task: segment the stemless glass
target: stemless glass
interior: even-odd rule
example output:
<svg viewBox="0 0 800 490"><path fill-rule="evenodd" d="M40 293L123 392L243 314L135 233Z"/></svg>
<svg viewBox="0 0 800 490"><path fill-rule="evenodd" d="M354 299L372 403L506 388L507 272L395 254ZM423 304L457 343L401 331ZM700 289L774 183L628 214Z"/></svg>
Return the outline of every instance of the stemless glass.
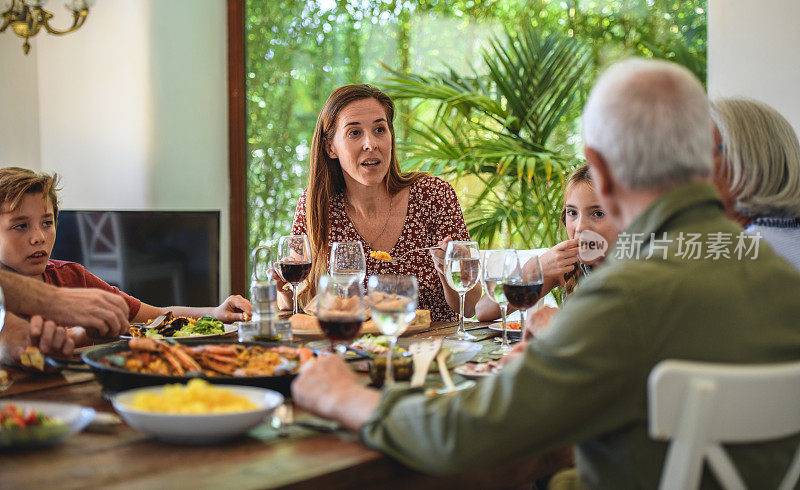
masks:
<svg viewBox="0 0 800 490"><path fill-rule="evenodd" d="M277 254L280 274L284 280L292 285L293 293L293 313L298 314L297 288L298 284L308 277L312 264L312 259L310 243L307 236L303 235L292 235L280 237Z"/></svg>
<svg viewBox="0 0 800 490"><path fill-rule="evenodd" d="M504 292L504 275L506 258L513 250L485 250L481 273L481 281L484 289L488 297L499 305L501 311L503 332L502 343L498 348L489 353L505 355L512 350L507 334L507 313L508 301Z"/></svg>
<svg viewBox="0 0 800 490"><path fill-rule="evenodd" d="M331 343L331 352L344 353L346 350L346 345L352 342L358 334L366 317L363 289L361 284L352 282L346 285L337 284L329 275L322 275L319 280L317 293L318 303L318 318L322 331Z"/></svg>
<svg viewBox="0 0 800 490"><path fill-rule="evenodd" d="M480 274L480 252L477 242L471 241L452 241L447 244L445 255L444 266L445 276L449 286L459 294L460 302L459 327L455 334L446 337L447 339L464 340L475 340L475 336L467 333L464 327L464 305L466 293L477 284Z"/></svg>
<svg viewBox="0 0 800 490"><path fill-rule="evenodd" d="M369 277L367 301L370 307L372 317L380 330L389 340L388 351L386 357L386 369L385 386L394 384L393 367L392 360L397 338L404 333L408 326L415 319L418 297L418 284L416 278L412 276L394 275L373 275Z"/></svg>
<svg viewBox="0 0 800 490"><path fill-rule="evenodd" d="M532 258L527 263L522 264L516 251L511 251L506 257L503 278L503 292L509 304L520 310L521 319L521 340L525 340L525 318L526 310L535 305L540 296L543 283L543 276L540 261L538 256Z"/></svg>
<svg viewBox="0 0 800 490"><path fill-rule="evenodd" d="M360 241L342 241L332 243L329 265L329 274L336 283L344 286L354 281L362 284L366 275L366 262L362 245Z"/></svg>

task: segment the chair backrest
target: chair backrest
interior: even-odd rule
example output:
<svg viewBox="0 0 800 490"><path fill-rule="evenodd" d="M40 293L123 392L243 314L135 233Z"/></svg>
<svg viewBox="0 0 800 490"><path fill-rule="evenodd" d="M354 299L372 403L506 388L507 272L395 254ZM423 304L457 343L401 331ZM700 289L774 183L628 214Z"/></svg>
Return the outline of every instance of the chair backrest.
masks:
<svg viewBox="0 0 800 490"><path fill-rule="evenodd" d="M103 265L109 267L124 268L124 246L119 218L114 211L87 211L76 213L78 223L83 261L83 265L90 269L96 265Z"/></svg>
<svg viewBox="0 0 800 490"><path fill-rule="evenodd" d="M800 432L800 362L769 365L737 365L668 360L660 362L651 372L648 381L649 433L656 440L672 439L662 473L660 489L692 489L699 487L704 461L707 461L714 475L724 488L745 489L744 482L721 444L726 443L752 443L784 438ZM788 490L794 487L800 476L800 452L799 448L779 488Z"/></svg>

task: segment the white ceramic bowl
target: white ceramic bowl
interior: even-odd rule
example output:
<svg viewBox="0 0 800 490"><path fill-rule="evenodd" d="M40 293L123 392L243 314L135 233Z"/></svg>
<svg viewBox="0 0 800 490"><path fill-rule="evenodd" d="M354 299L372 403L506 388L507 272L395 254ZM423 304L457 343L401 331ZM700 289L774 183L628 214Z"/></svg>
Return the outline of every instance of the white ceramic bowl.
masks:
<svg viewBox="0 0 800 490"><path fill-rule="evenodd" d="M84 429L95 418L95 409L78 405L62 403L18 400L4 400L4 403L0 403L0 409L8 404L14 404L25 412L30 409L42 413L64 423L55 426L37 427L30 427L24 431L10 431L0 435L0 449L52 444L60 441L67 437Z"/></svg>
<svg viewBox="0 0 800 490"><path fill-rule="evenodd" d="M284 397L276 391L255 387L218 384L214 387L222 387L247 398L260 408L251 411L205 415L169 414L141 411L131 407L132 398L138 393L160 391L164 386L140 388L119 393L112 398L112 404L123 420L132 427L166 442L185 444L203 444L217 442L235 437L244 433L263 422L272 411L283 403Z"/></svg>

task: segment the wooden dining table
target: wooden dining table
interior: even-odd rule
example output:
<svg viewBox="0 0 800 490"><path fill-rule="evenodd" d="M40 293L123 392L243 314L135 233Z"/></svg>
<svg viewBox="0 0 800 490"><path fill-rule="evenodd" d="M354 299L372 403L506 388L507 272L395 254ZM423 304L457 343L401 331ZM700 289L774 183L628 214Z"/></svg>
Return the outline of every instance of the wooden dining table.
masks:
<svg viewBox="0 0 800 490"><path fill-rule="evenodd" d="M352 487L409 488L530 488L530 483L573 465L572 449L568 447L500 464L490 464L455 476L436 477L413 470L364 445L356 434L345 430L322 430L294 425L277 429L265 422L245 435L229 442L211 445L177 445L161 442L114 419L114 410L91 373L66 372L49 374L35 374L11 368L12 387L0 393L0 403L16 400L55 401L93 407L105 419L55 445L21 450L7 449L0 453L0 488L193 488L348 488ZM485 356L496 344L491 340L497 333L480 324L467 326L481 341L484 347L477 357ZM434 322L430 328L413 336L420 338L444 336L456 330L452 324ZM295 408L295 420L321 425L325 422Z"/></svg>

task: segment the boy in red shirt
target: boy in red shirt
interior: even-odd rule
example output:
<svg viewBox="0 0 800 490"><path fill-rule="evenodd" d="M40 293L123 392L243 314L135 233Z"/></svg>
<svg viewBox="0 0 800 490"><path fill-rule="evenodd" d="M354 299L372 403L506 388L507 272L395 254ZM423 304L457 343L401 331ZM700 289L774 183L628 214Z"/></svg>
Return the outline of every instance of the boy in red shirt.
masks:
<svg viewBox="0 0 800 490"><path fill-rule="evenodd" d="M170 310L176 316L198 317L209 315L223 322L230 322L245 319L251 312L251 303L239 295L229 297L218 307L155 307L144 303L107 284L77 263L49 260L56 236L56 221L58 213L58 202L56 194L56 177L17 167L0 168L0 267L56 286L71 287L98 288L120 295L129 306L129 321L134 322L144 322ZM69 329L66 342L71 339L78 346L89 342L82 326ZM0 347L4 341L0 334Z"/></svg>

